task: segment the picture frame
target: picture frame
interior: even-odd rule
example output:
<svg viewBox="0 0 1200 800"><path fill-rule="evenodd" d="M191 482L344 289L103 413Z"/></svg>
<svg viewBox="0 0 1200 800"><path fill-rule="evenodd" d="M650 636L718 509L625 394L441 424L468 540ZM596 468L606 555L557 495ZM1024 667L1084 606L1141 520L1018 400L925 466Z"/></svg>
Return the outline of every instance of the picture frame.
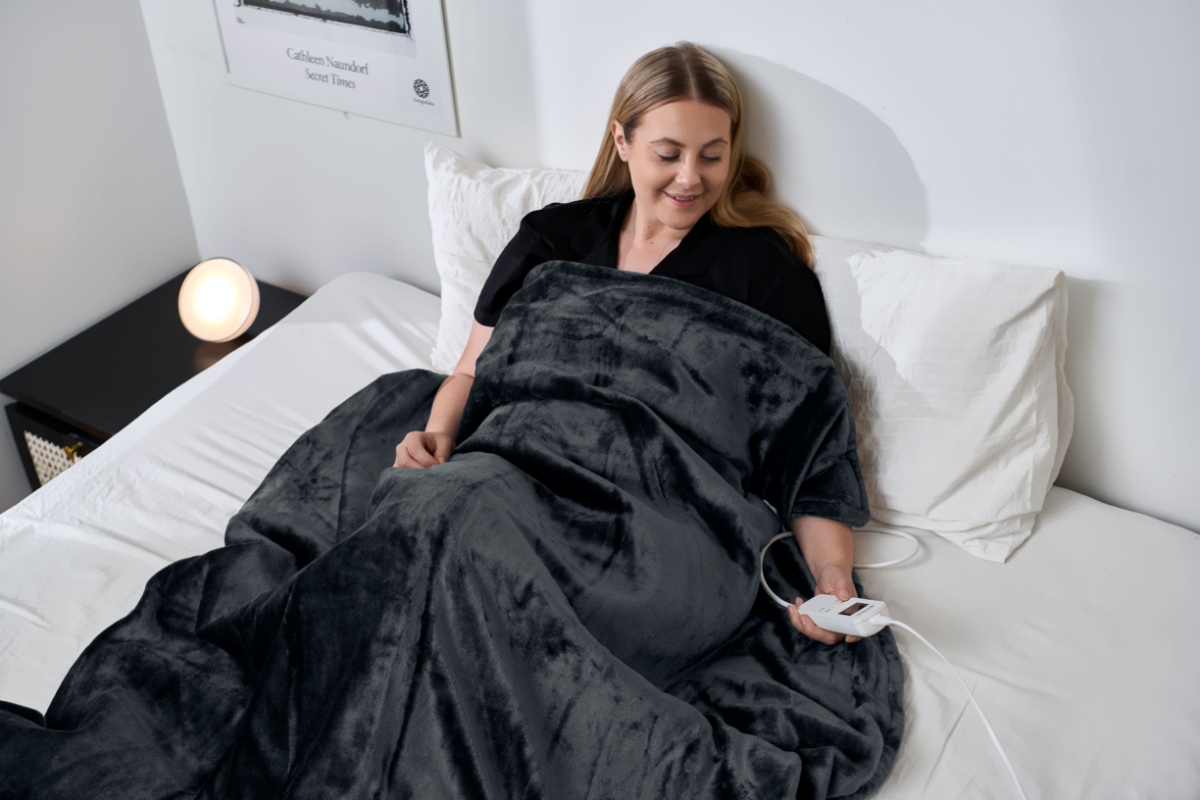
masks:
<svg viewBox="0 0 1200 800"><path fill-rule="evenodd" d="M442 0L213 0L225 55L227 84L355 114L453 136L459 135Z"/></svg>

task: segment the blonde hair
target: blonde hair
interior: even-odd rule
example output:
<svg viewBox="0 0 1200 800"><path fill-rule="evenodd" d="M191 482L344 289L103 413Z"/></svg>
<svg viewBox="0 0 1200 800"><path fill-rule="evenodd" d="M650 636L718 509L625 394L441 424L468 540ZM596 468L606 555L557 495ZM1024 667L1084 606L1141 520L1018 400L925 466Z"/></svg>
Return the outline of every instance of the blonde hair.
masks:
<svg viewBox="0 0 1200 800"><path fill-rule="evenodd" d="M661 48L641 56L625 74L614 97L608 126L582 194L583 199L618 195L633 188L628 166L620 157L610 131L612 121L620 121L629 139L648 111L673 101L692 100L726 110L731 120L730 173L721 194L710 213L714 224L728 228L765 226L777 231L803 263L811 267L813 262L811 246L804 226L796 213L764 196L771 185L771 173L763 163L744 153L742 124L743 110L741 94L732 76L724 65L706 50L692 43L683 42Z"/></svg>

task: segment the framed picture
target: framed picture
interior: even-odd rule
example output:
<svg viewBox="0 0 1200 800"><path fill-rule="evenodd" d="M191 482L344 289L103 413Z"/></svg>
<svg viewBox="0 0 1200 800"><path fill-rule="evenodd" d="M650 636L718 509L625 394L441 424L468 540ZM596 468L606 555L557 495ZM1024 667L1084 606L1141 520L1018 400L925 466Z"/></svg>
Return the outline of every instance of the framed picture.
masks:
<svg viewBox="0 0 1200 800"><path fill-rule="evenodd" d="M458 131L441 0L214 0L226 59L229 84L365 116L457 136Z"/></svg>

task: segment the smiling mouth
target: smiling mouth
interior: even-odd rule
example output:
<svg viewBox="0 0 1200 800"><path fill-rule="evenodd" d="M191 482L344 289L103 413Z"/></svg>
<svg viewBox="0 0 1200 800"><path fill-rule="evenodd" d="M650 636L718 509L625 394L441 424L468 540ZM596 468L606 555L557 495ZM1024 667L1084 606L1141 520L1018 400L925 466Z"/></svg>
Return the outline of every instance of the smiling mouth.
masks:
<svg viewBox="0 0 1200 800"><path fill-rule="evenodd" d="M699 197L699 195L679 195L668 193L665 194L675 203L679 205L692 205Z"/></svg>

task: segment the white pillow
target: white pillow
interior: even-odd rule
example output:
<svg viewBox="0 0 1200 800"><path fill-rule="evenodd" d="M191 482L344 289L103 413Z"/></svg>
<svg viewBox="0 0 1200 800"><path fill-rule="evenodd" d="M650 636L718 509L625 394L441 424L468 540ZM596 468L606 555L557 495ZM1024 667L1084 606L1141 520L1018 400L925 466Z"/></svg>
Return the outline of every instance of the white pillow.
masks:
<svg viewBox="0 0 1200 800"><path fill-rule="evenodd" d="M941 258L875 245L813 236L817 268L830 313L835 360L848 387L858 430L858 446L874 519L881 522L935 531L979 557L1002 563L1031 533L1034 519L1062 465L1073 427L1073 400L1064 375L1067 301L1064 274L1053 270Z"/></svg>
<svg viewBox="0 0 1200 800"><path fill-rule="evenodd" d="M517 231L521 220L526 214L553 202L567 202L579 198L586 178L585 172L550 169L494 169L464 158L431 140L425 146L425 165L429 184L428 199L435 263L441 282L441 319L431 360L436 369L448 373L452 371L466 344L478 295L497 257Z"/></svg>
<svg viewBox="0 0 1200 800"><path fill-rule="evenodd" d="M1034 519L1061 466L1072 432L1073 404L1063 371L1066 343L1066 295L1063 274L1050 270L939 258L882 246L813 236L817 267L830 313L835 361L847 384L858 428L859 451L874 517L881 522L935 531L982 558L1001 562L1030 535ZM450 372L465 345L475 301L492 265L528 211L579 196L586 174L577 171L492 169L460 157L433 141L425 148L435 260L442 280L442 316L432 360L437 368Z"/></svg>

